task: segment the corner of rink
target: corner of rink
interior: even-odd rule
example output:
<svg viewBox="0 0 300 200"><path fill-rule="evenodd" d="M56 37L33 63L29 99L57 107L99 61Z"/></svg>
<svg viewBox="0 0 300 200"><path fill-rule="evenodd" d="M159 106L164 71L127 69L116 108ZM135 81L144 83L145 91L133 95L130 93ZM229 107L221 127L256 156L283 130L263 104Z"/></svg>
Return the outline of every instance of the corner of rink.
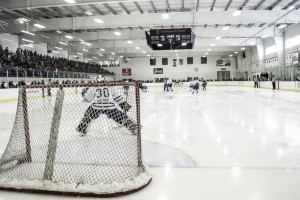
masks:
<svg viewBox="0 0 300 200"><path fill-rule="evenodd" d="M145 171L141 173L136 177L131 179L126 179L122 182L113 182L109 184L102 183L94 184L69 183L52 181L50 180L27 180L12 178L0 177L0 189L7 190L24 192L45 193L57 194L77 196L97 196L102 197L119 196L129 194L137 191L147 186L152 180L152 176L150 172L148 167L143 163Z"/></svg>

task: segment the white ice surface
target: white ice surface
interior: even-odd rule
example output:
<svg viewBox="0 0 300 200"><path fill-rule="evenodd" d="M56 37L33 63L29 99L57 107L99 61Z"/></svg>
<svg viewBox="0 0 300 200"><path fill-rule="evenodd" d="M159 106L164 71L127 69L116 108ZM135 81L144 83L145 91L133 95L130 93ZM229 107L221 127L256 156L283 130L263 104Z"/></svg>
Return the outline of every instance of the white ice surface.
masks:
<svg viewBox="0 0 300 200"><path fill-rule="evenodd" d="M149 165L153 178L152 183L144 189L134 194L129 195L121 198L127 200L180 200L184 199L193 200L203 199L210 200L299 200L300 196L299 186L300 182L300 122L300 93L248 88L228 87L212 87L208 86L208 90L197 95L191 95L186 88L175 88L174 92L164 93L161 88L150 88L148 93L141 93L142 102L141 107L143 145L152 142L162 145L156 153L150 152L153 149L145 148L148 152L143 152L144 158L147 163L147 155L151 156ZM0 150L4 150L13 122L16 103L0 104ZM0 191L0 197L7 200L29 198L34 200L42 198L49 200L74 198L50 195L22 194L12 192ZM178 167L176 162L171 162L176 154L164 152L164 147L171 147L184 153L194 162L194 167Z"/></svg>

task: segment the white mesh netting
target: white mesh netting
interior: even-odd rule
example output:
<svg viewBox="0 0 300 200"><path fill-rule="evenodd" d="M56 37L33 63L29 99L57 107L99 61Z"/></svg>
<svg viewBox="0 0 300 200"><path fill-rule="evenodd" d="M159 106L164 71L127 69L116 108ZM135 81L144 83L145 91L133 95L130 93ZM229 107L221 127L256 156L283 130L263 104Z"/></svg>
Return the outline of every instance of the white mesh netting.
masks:
<svg viewBox="0 0 300 200"><path fill-rule="evenodd" d="M125 193L136 190L145 186L151 181L151 177L142 160L141 147L141 132L140 119L139 92L137 83L97 83L93 84L69 85L51 85L51 92L48 86L26 86L19 89L19 98L15 122L9 143L0 161L0 188L65 192L83 194L87 193L105 195Z"/></svg>

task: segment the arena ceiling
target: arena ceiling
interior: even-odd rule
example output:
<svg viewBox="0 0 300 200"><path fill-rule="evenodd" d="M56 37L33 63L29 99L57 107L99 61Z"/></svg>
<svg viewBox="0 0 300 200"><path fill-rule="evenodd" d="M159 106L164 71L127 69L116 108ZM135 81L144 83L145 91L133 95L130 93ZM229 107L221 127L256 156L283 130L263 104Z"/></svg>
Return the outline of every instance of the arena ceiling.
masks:
<svg viewBox="0 0 300 200"><path fill-rule="evenodd" d="M191 28L196 35L195 47L192 51L187 50L183 51L187 54L202 54L209 49L213 52L226 52L237 51L244 47L254 46L261 43L263 39L281 35L284 29L291 27L300 22L300 0L151 0L109 0L105 1L85 0L15 0L5 1L1 0L0 5L0 33L18 34L23 38L32 40L36 43L47 42L50 49L58 46L71 50L71 53L81 52L88 56L121 56L133 56L162 55L162 52L154 52L146 45L145 32L151 29L184 28ZM32 25L39 24L45 26L43 29ZM168 19L163 19L162 14L168 14ZM29 35L21 30L36 34ZM66 34L74 38L65 38ZM171 54L171 52L163 52L163 54ZM24 45L27 41L20 40ZM110 55L113 51L116 55ZM88 50L83 52L82 48Z"/></svg>

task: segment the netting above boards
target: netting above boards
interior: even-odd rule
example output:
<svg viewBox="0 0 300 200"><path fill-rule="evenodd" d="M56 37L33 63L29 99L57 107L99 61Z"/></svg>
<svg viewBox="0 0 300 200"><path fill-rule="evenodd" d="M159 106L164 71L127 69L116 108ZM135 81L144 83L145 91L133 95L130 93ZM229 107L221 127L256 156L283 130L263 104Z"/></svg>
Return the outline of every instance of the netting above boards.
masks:
<svg viewBox="0 0 300 200"><path fill-rule="evenodd" d="M26 86L19 89L19 96L16 116L10 140L0 161L0 188L65 193L87 195L111 196L135 191L145 186L152 180L146 166L142 163L141 144L140 109L138 83L96 83L95 84Z"/></svg>

